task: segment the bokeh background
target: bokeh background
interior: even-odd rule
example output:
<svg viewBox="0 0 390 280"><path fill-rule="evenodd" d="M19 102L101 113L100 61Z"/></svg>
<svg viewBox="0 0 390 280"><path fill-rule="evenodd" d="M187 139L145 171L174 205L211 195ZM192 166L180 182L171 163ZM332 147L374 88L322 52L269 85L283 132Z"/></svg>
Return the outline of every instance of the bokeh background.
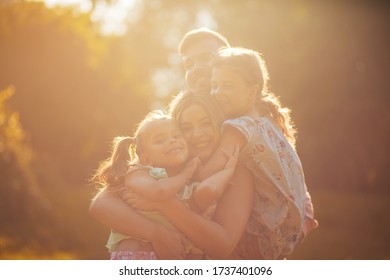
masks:
<svg viewBox="0 0 390 280"><path fill-rule="evenodd" d="M99 162L107 157L111 140L116 136L132 134L134 125L152 108L161 108L184 85L183 72L177 52L177 45L184 34L192 28L206 26L223 33L234 46L242 46L260 51L268 64L272 87L284 105L291 108L299 132L297 144L320 226L295 251L290 259L390 259L390 160L389 156L390 128L389 96L390 92L390 52L389 5L378 1L240 0L181 1L177 0L88 1L4 1L0 3L0 259L107 259L108 255L104 247L109 230L88 216L88 206L96 188L87 183Z"/></svg>

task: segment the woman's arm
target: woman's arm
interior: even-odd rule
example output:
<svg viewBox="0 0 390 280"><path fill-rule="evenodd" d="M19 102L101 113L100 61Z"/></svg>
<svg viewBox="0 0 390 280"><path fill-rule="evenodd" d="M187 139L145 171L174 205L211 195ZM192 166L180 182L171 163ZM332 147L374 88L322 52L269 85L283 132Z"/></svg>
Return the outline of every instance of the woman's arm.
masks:
<svg viewBox="0 0 390 280"><path fill-rule="evenodd" d="M159 210L182 232L194 243L215 258L226 258L232 253L245 229L251 210L254 192L254 185L251 173L243 167L237 166L230 185L218 202L216 212L213 220L209 220L195 213L179 202L175 200L170 200L160 204Z"/></svg>
<svg viewBox="0 0 390 280"><path fill-rule="evenodd" d="M228 187L234 173L235 169L238 160L239 148L237 144L235 150L232 155L227 154L228 160L224 168L224 169L212 175L201 182L196 188L191 198L190 206L194 206L192 205L195 204L195 211L201 212L205 210L213 204L222 196L226 189Z"/></svg>
<svg viewBox="0 0 390 280"><path fill-rule="evenodd" d="M127 174L125 180L125 185L137 194L149 200L154 201L160 201L172 198L179 192L192 177L198 165L199 159L195 158L188 162L185 166L181 172L174 176L158 179L152 177L147 170L141 169L135 170Z"/></svg>
<svg viewBox="0 0 390 280"><path fill-rule="evenodd" d="M89 212L91 216L101 223L114 230L123 234L136 237L141 239L148 240L152 243L154 249L160 259L183 259L185 252L184 246L185 240L182 234L168 229L160 224L145 217L136 211L117 196L103 191L94 198L90 205Z"/></svg>

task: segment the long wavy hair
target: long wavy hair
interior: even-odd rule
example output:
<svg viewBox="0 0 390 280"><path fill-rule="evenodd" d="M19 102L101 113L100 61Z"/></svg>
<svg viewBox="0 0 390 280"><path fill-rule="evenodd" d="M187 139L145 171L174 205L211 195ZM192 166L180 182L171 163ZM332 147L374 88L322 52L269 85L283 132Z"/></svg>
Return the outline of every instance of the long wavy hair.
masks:
<svg viewBox="0 0 390 280"><path fill-rule="evenodd" d="M210 95L209 92L199 91L195 92L187 90L183 90L173 98L168 108L168 112L173 119L177 122L180 118L183 111L189 107L190 105L197 104L204 108L208 114L210 118L214 131L219 135L221 131L222 122L226 119L220 107L215 98Z"/></svg>

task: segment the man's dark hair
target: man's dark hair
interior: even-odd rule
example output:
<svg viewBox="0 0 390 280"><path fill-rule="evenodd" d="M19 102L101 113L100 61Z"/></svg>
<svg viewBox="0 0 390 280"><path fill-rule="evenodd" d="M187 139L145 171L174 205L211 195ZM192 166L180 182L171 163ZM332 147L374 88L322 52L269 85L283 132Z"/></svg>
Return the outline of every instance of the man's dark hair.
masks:
<svg viewBox="0 0 390 280"><path fill-rule="evenodd" d="M178 49L180 55L184 55L182 54L192 45L201 41L208 40L214 40L219 43L220 43L221 47L229 47L230 45L226 38L224 36L217 32L207 28L203 27L196 29L190 31L186 33L179 45Z"/></svg>

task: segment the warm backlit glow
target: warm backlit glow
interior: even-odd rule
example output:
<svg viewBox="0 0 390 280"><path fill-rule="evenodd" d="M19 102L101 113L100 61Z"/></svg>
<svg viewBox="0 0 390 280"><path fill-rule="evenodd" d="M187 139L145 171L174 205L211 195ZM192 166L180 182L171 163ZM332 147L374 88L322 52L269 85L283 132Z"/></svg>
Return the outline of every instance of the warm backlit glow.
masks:
<svg viewBox="0 0 390 280"><path fill-rule="evenodd" d="M101 33L109 35L113 34L116 35L122 35L126 32L127 28L126 21L136 16L135 10L139 0L117 0L109 4L103 1L98 1L91 16L92 21L99 23L101 28ZM44 1L48 7L62 6L65 7L75 7L78 11L83 12L90 12L93 6L90 0L45 0Z"/></svg>

